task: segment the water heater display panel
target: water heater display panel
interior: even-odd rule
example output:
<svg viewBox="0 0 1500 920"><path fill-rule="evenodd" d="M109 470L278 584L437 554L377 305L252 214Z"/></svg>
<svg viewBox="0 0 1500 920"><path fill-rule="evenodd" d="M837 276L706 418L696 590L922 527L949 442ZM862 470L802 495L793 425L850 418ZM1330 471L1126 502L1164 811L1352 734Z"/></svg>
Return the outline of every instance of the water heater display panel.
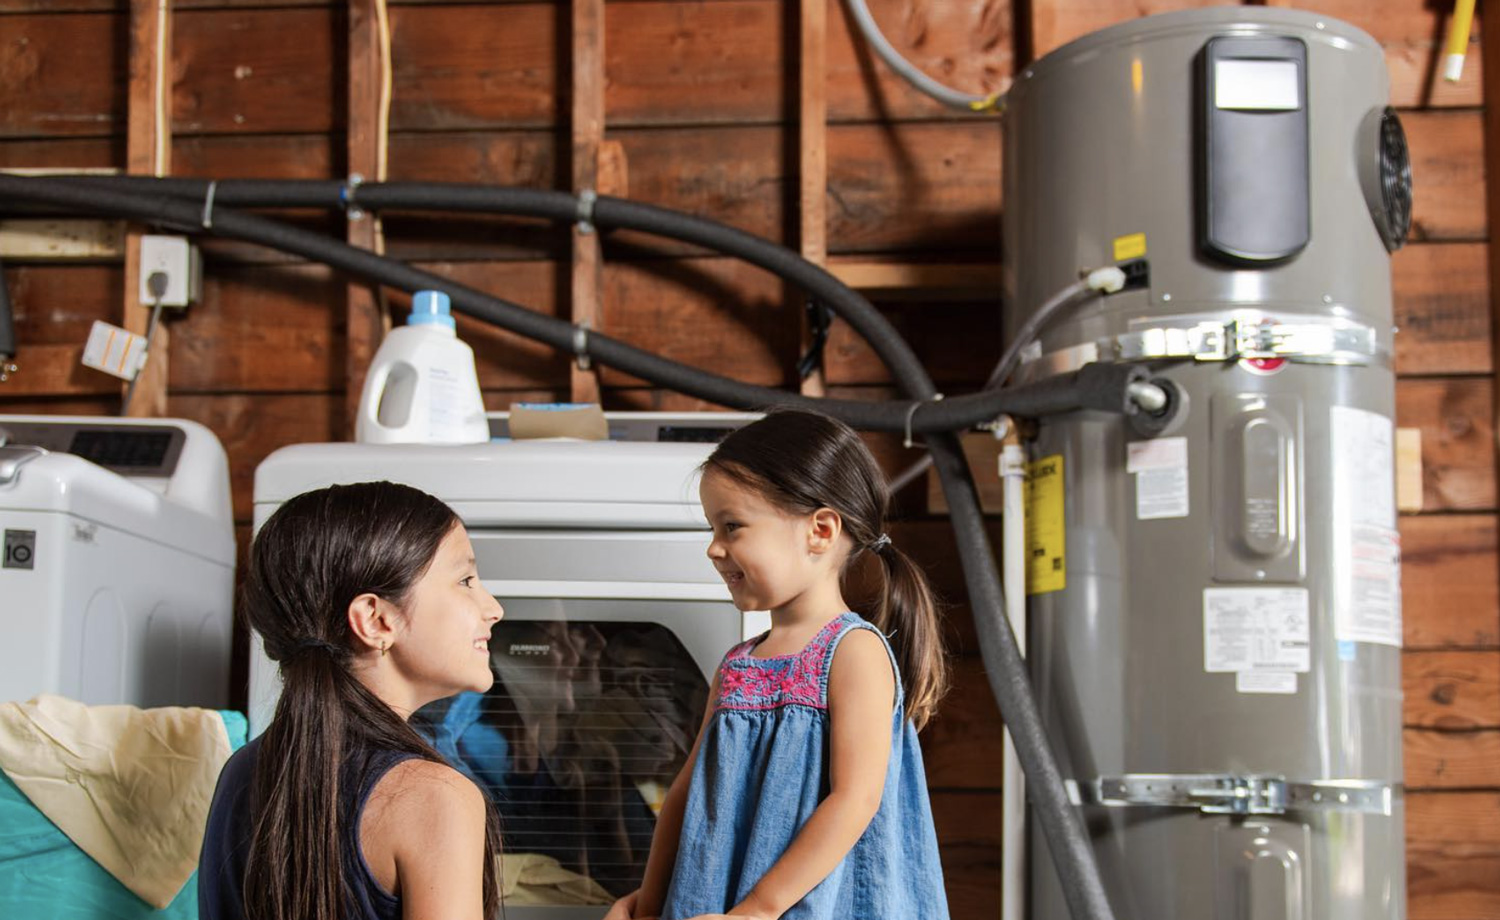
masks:
<svg viewBox="0 0 1500 920"><path fill-rule="evenodd" d="M1205 255L1218 261L1238 265L1268 265L1291 259L1305 248L1310 238L1310 160L1307 95L1307 48L1299 38L1263 35L1212 38L1203 47L1199 88L1201 128L1198 133L1200 247Z"/></svg>
<svg viewBox="0 0 1500 920"><path fill-rule="evenodd" d="M1298 67L1293 61L1238 59L1220 59L1214 63L1215 106L1219 109L1274 111L1291 111L1300 108L1300 83Z"/></svg>

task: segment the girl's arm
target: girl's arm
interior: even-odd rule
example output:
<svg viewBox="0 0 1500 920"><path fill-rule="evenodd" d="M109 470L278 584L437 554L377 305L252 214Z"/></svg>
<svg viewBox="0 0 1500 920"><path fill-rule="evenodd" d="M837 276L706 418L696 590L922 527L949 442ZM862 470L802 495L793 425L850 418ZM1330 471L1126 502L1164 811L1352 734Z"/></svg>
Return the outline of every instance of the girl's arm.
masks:
<svg viewBox="0 0 1500 920"><path fill-rule="evenodd" d="M642 883L632 916L640 918L657 917L664 906L677 854L691 778L700 747L718 698L719 680L717 672L709 689L705 714L698 733L688 757L666 794L657 821Z"/></svg>
<svg viewBox="0 0 1500 920"><path fill-rule="evenodd" d="M838 645L829 677L828 693L831 740L830 791L784 853L747 896L728 914L773 920L792 907L838 866L861 836L880 806L890 751L895 682L890 659L880 638L867 629L856 629L847 634Z"/></svg>
<svg viewBox="0 0 1500 920"><path fill-rule="evenodd" d="M397 765L379 782L361 821L361 845L376 880L401 898L404 920L483 920L483 880L486 812L483 794L476 785L448 765L412 759Z"/></svg>

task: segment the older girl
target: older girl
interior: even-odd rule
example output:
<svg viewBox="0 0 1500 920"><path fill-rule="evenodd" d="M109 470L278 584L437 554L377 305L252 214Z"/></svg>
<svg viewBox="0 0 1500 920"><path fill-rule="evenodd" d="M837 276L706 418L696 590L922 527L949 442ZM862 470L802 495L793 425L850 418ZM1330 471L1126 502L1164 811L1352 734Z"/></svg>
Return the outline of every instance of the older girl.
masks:
<svg viewBox="0 0 1500 920"><path fill-rule="evenodd" d="M236 753L223 769L210 813L199 869L199 913L207 920L394 920L399 917L488 920L496 915L499 899L493 861L499 845L493 809L475 785L447 764L406 722L425 703L467 690L484 691L492 685L487 640L503 609L479 584L471 542L453 512L437 499L410 487L379 482L325 488L290 499L265 523L253 544L242 606L271 659L279 663L283 685L276 711L264 734Z"/></svg>

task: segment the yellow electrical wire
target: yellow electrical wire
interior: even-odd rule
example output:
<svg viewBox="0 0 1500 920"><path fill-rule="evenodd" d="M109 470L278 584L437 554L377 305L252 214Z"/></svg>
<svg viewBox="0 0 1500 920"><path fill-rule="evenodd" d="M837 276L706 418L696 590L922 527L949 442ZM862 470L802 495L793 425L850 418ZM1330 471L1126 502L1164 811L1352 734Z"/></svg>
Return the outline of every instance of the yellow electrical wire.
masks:
<svg viewBox="0 0 1500 920"><path fill-rule="evenodd" d="M387 0L375 0L377 21L380 64L380 87L376 133L376 157L375 180L384 183L388 177L388 168L390 119L393 91L392 39L387 4ZM371 213L374 253L384 255L386 249L382 217L377 213ZM383 325L388 332L391 319L384 288L376 286L376 297Z"/></svg>
<svg viewBox="0 0 1500 920"><path fill-rule="evenodd" d="M167 102L168 82L167 73L171 64L167 59L167 32L170 0L158 0L157 9L155 69L154 78L154 120L152 168L155 178L165 177L170 126L167 122Z"/></svg>
<svg viewBox="0 0 1500 920"><path fill-rule="evenodd" d="M1470 40L1475 4L1475 0L1456 0L1447 40L1443 67L1445 80L1449 82L1458 82L1461 77L1465 57Z"/></svg>
<svg viewBox="0 0 1500 920"><path fill-rule="evenodd" d="M991 112L999 113L1004 111L1004 103L1005 93L1001 91L995 91L986 97L969 103L970 109L976 113Z"/></svg>
<svg viewBox="0 0 1500 920"><path fill-rule="evenodd" d="M376 0L380 65L380 89L377 128L377 152L375 180L381 182L387 181L389 124L392 101L392 64L391 31L386 0Z"/></svg>

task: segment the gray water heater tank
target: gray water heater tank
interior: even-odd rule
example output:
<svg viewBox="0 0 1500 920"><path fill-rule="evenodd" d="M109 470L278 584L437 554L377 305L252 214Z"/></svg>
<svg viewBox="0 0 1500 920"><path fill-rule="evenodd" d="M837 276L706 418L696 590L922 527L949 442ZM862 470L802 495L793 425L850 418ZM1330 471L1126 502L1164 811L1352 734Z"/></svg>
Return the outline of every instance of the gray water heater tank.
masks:
<svg viewBox="0 0 1500 920"><path fill-rule="evenodd" d="M1005 119L1004 245L1008 332L1086 269L1119 264L1131 280L1125 290L1087 303L1048 326L1020 373L1033 380L1093 361L1136 361L1178 384L1187 406L1168 431L1142 438L1116 417L1083 412L1042 426L1029 448L1029 666L1059 760L1089 827L1117 916L1134 920L1391 920L1405 916L1401 731L1399 539L1394 505L1391 251L1400 245L1410 220L1410 180L1400 122L1387 107L1388 79L1381 47L1366 33L1330 18L1277 8L1233 7L1151 16L1076 40L1028 67L1010 91ZM1033 832L1031 916L1051 920L1068 916L1041 834Z"/></svg>

